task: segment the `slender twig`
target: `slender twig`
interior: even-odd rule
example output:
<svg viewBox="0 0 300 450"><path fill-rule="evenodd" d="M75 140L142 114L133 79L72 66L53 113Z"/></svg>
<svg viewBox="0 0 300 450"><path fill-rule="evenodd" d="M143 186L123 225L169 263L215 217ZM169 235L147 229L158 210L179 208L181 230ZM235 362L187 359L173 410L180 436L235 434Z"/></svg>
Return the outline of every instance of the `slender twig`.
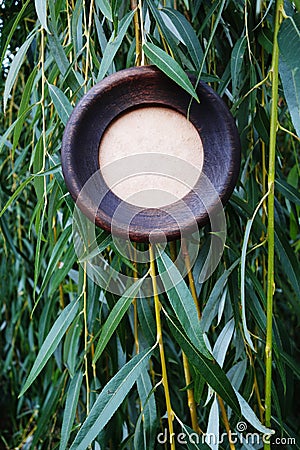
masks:
<svg viewBox="0 0 300 450"><path fill-rule="evenodd" d="M198 300L198 297L196 292L195 283L192 271L189 253L188 252L187 244L185 239L182 239L182 252L184 257L190 288L191 292L197 311L198 317L200 320L201 316L201 312Z"/></svg>
<svg viewBox="0 0 300 450"><path fill-rule="evenodd" d="M144 52L143 47L145 43L144 26L143 17L143 13L142 0L138 0L138 6L140 21L141 42L141 58L140 65L145 65L145 56Z"/></svg>
<svg viewBox="0 0 300 450"><path fill-rule="evenodd" d="M155 310L156 323L157 333L157 341L159 345L160 356L162 372L162 381L164 389L168 420L168 424L171 447L171 450L175 450L175 445L173 427L173 422L174 414L172 409L169 389L165 356L162 335L162 329L161 318L160 314L161 306L159 299L156 278L154 252L153 246L149 243L150 263L150 274L152 282Z"/></svg>
<svg viewBox="0 0 300 450"><path fill-rule="evenodd" d="M266 335L265 358L266 369L265 384L265 423L268 428L271 424L271 398L272 376L272 321L273 307L274 285L274 250L275 239L274 197L275 169L276 147L276 143L278 116L278 87L279 79L278 75L279 51L277 39L281 18L281 11L283 7L283 0L276 0L275 20L273 42L272 65L272 102L271 107L270 130L269 157L268 188L269 192L268 199L268 224L267 229L268 251L267 296L267 316ZM264 449L270 449L270 443L264 443Z"/></svg>
<svg viewBox="0 0 300 450"><path fill-rule="evenodd" d="M229 422L225 407L222 399L219 395L217 396L221 412L222 419L226 430L227 435L229 439L229 443L230 447L231 450L235 450L235 446L232 440L231 435L231 431Z"/></svg>
<svg viewBox="0 0 300 450"><path fill-rule="evenodd" d="M300 138L294 133L284 127L279 123L278 124L278 128L291 136L295 139L300 142Z"/></svg>
<svg viewBox="0 0 300 450"><path fill-rule="evenodd" d="M131 10L135 10L134 19L135 41L136 40L135 44L136 46L136 54L135 65L139 67L141 60L141 46L140 33L139 16L138 5L137 0L130 0Z"/></svg>
<svg viewBox="0 0 300 450"><path fill-rule="evenodd" d="M89 15L88 22L88 26L86 29L86 57L85 76L85 86L86 86L88 79L89 66L90 54L90 36L92 21L92 15L94 4L94 0L91 0L90 5Z"/></svg>

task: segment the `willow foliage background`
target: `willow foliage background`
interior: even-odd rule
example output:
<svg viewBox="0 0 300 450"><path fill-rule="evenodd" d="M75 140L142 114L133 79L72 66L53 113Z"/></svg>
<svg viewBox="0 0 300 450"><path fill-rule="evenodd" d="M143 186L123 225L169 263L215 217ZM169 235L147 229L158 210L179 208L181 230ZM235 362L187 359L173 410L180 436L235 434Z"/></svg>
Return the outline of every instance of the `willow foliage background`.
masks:
<svg viewBox="0 0 300 450"><path fill-rule="evenodd" d="M134 20L129 1L88 0L9 1L0 2L2 78L0 161L1 202L0 295L1 448L45 449L86 448L91 441L94 449L167 448L156 442L156 435L168 428L164 390L161 383L162 366L156 343L156 322L153 299L138 299L133 306L134 288L121 298L101 289L88 278L77 261L71 238L72 202L64 184L60 163L60 147L64 126L74 106L88 89L108 74L136 64ZM201 313L201 326L206 338L198 349L191 336L200 324L185 315L185 305L195 308L187 279L161 297L163 337L175 432L193 432L186 392L192 392L197 406L197 420L201 430L219 434L229 428L234 432L240 420L246 421L249 431L264 433L265 418L265 367L268 250L267 243L267 206L269 146L277 132L275 167L275 279L273 313L272 394L271 426L277 437L298 438L300 425L299 380L300 375L299 350L300 287L299 242L300 26L299 2L178 0L170 1L143 0L143 14L146 55L159 65L159 48L171 55L182 69L199 74L224 98L236 119L242 143L242 166L238 185L226 209L228 232L225 251L214 275L201 286L197 281L210 230L203 230L203 246L193 270ZM118 269L131 274L134 268L115 251L107 234L98 232L103 254ZM187 391L181 348L189 359L191 381ZM175 448L208 448L206 444L189 443ZM277 42L279 46L279 68L272 63ZM158 263L158 271L169 262L168 251ZM280 74L278 95L272 88L278 69ZM278 123L269 126L273 109L278 113ZM233 393L233 386L256 414L257 420L247 405ZM208 358L206 346L210 346L218 364ZM138 267L138 278L147 273L148 267ZM108 333L103 333L108 316L112 327ZM274 23L280 24L278 39L274 38ZM280 448L299 448L299 444L280 444ZM219 448L230 448L226 438ZM255 448L245 443L243 448Z"/></svg>

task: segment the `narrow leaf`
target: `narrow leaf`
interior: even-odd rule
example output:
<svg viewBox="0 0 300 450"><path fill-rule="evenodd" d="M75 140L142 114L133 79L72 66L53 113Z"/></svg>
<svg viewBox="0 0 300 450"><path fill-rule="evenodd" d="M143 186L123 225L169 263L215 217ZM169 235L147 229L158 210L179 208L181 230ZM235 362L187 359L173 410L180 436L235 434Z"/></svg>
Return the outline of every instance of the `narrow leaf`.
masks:
<svg viewBox="0 0 300 450"><path fill-rule="evenodd" d="M43 293L51 277L58 268L58 263L62 261L63 257L63 254L66 250L66 246L68 249L67 243L70 238L72 231L72 227L70 224L61 234L54 247L51 253L51 255L42 283L37 301L39 300Z"/></svg>
<svg viewBox="0 0 300 450"><path fill-rule="evenodd" d="M251 349L255 352L251 337L247 327L246 314L246 307L245 284L246 259L248 243L252 226L254 222L256 216L260 208L268 194L268 191L260 201L257 206L251 218L247 221L242 248L241 261L241 306L242 320L243 330L245 338Z"/></svg>
<svg viewBox="0 0 300 450"><path fill-rule="evenodd" d="M5 57L6 57L7 49L11 41L11 39L14 33L17 28L20 21L27 7L31 0L27 0L23 5L22 8L18 14L11 28L8 36L7 36L5 44L4 44L1 56L0 63L1 68L2 66L2 64Z"/></svg>
<svg viewBox="0 0 300 450"><path fill-rule="evenodd" d="M231 319L224 327L219 336L218 337L213 349L213 355L220 366L223 367L224 362L226 354L227 351L234 332L234 319Z"/></svg>
<svg viewBox="0 0 300 450"><path fill-rule="evenodd" d="M244 398L240 395L236 389L234 389L240 405L242 414L245 419L257 430L262 433L267 434L274 434L274 430L268 428L261 424L261 423L257 417L254 412Z"/></svg>
<svg viewBox="0 0 300 450"><path fill-rule="evenodd" d="M147 274L144 277L134 283L124 294L117 302L110 313L106 321L103 326L95 352L93 360L94 364L102 353L111 337L121 321L141 286L142 285Z"/></svg>
<svg viewBox="0 0 300 450"><path fill-rule="evenodd" d="M57 86L49 84L49 89L50 95L56 110L60 118L64 125L66 125L70 115L71 115L73 108L71 104L66 96Z"/></svg>
<svg viewBox="0 0 300 450"><path fill-rule="evenodd" d="M217 397L215 395L210 411L208 419L208 423L206 435L206 442L212 450L217 450L219 447L219 410Z"/></svg>
<svg viewBox="0 0 300 450"><path fill-rule="evenodd" d="M76 316L78 310L79 304L79 299L71 303L63 310L58 318L55 322L45 340L39 352L23 388L22 389L19 397L23 395L37 377L51 356L54 352L66 331L69 326L72 322Z"/></svg>
<svg viewBox="0 0 300 450"><path fill-rule="evenodd" d="M38 18L42 26L46 31L48 33L50 33L48 28L47 25L47 0L35 0L35 7Z"/></svg>
<svg viewBox="0 0 300 450"><path fill-rule="evenodd" d="M36 32L34 32L28 36L26 40L23 44L19 49L14 57L6 80L3 98L4 110L6 109L7 102L13 86L14 84L20 68L22 64L28 49L34 38Z"/></svg>
<svg viewBox="0 0 300 450"><path fill-rule="evenodd" d="M140 399L141 403L141 412L142 424L146 441L146 446L147 450L153 450L155 445L156 431L157 426L159 422L158 420L156 407L155 398L151 381L150 377L147 371L144 371L137 380L137 386ZM140 448L137 443L138 439L136 433L134 440L136 450Z"/></svg>
<svg viewBox="0 0 300 450"><path fill-rule="evenodd" d="M187 335L195 347L208 358L213 359L207 348L203 339L203 333L200 326L200 322L198 318L197 311L193 298L186 284L177 268L170 258L163 251L157 259L157 263L160 277L165 288L168 298L177 318L180 322Z"/></svg>
<svg viewBox="0 0 300 450"><path fill-rule="evenodd" d="M104 52L100 67L99 73L97 78L97 82L103 79L113 61L114 58L122 42L135 13L135 11L131 11L120 21L119 26L119 31L116 37L114 32L113 32Z"/></svg>
<svg viewBox="0 0 300 450"><path fill-rule="evenodd" d="M175 417L177 421L180 425L182 429L183 435L180 443L185 445L186 443L188 450L210 450L210 447L206 444L205 439L205 434L202 434L196 435L194 429L193 431L190 427L183 423L177 415L175 415ZM180 436L179 434L178 437Z"/></svg>
<svg viewBox="0 0 300 450"><path fill-rule="evenodd" d="M171 21L181 38L181 42L186 46L189 53L195 66L196 70L199 70L200 68L203 57L203 52L198 38L194 29L188 20L181 13L174 9L168 8L163 8L162 13L167 15Z"/></svg>
<svg viewBox="0 0 300 450"><path fill-rule="evenodd" d="M34 175L32 175L26 179L21 184L15 191L11 197L9 199L3 208L0 212L0 218L9 207L14 201L22 192L27 185L34 179Z"/></svg>
<svg viewBox="0 0 300 450"><path fill-rule="evenodd" d="M164 311L168 321L172 334L188 358L190 362L201 374L205 379L205 380L237 414L240 414L240 408L235 393L225 373L215 360L210 360L203 355L191 344L178 324Z"/></svg>
<svg viewBox="0 0 300 450"><path fill-rule="evenodd" d="M283 180L275 180L275 186L281 194L293 203L300 206L300 194L298 190L294 188L291 184L288 183Z"/></svg>
<svg viewBox="0 0 300 450"><path fill-rule="evenodd" d="M278 41L280 52L280 61L279 70L283 85L285 95L293 123L298 136L300 137L300 98L299 94L300 90L300 69L299 65L300 57L300 14L298 13L292 17L290 16L282 22L278 35Z"/></svg>
<svg viewBox="0 0 300 450"><path fill-rule="evenodd" d="M246 49L247 41L245 36L244 36L240 38L239 38L236 43L232 51L231 60L231 68L232 86L232 90L233 96L236 96L239 90L239 83L241 79L241 69L243 61L244 54Z"/></svg>
<svg viewBox="0 0 300 450"><path fill-rule="evenodd" d="M16 124L14 131L13 140L13 146L12 153L13 155L16 148L23 129L27 110L31 107L28 106L34 82L38 71L38 67L35 67L29 76L27 81L23 92L19 110L18 113L18 120L22 116L24 120L19 120Z"/></svg>
<svg viewBox="0 0 300 450"><path fill-rule="evenodd" d="M61 433L61 439L60 443L59 450L66 450L68 442L71 432L76 412L80 391L81 386L82 382L83 374L82 372L78 372L72 379L68 389L64 413L62 426Z"/></svg>
<svg viewBox="0 0 300 450"><path fill-rule="evenodd" d="M241 259L237 259L229 268L224 271L217 281L212 290L208 300L202 312L201 325L204 332L208 331L209 328L214 318L217 314L220 299L223 294L228 278L233 271L237 266Z"/></svg>
<svg viewBox="0 0 300 450"><path fill-rule="evenodd" d="M103 15L111 22L113 21L112 16L112 11L111 6L109 2L109 0L96 0L96 3Z"/></svg>
<svg viewBox="0 0 300 450"><path fill-rule="evenodd" d="M187 75L177 62L170 56L164 51L155 45L151 43L145 43L143 47L145 53L152 63L154 64L175 82L199 102L199 99L195 90L192 84Z"/></svg>
<svg viewBox="0 0 300 450"><path fill-rule="evenodd" d="M150 357L154 349L153 347L140 353L122 367L119 371L105 386L101 392L93 406L89 415L83 424L69 450L85 450L89 445L98 435L124 400L135 382L140 375L146 369Z"/></svg>

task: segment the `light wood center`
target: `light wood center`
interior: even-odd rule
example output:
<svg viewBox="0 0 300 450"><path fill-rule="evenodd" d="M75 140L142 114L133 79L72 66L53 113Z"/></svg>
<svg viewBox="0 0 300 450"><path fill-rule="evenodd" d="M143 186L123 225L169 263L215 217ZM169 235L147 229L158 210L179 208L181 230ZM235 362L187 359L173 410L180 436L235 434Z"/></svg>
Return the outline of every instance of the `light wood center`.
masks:
<svg viewBox="0 0 300 450"><path fill-rule="evenodd" d="M102 137L99 148L99 165L105 181L109 188L120 198L134 205L147 208L158 208L172 203L184 197L194 186L201 172L203 164L203 147L201 139L194 125L187 120L185 116L169 108L155 106L138 108L124 114L111 123Z"/></svg>

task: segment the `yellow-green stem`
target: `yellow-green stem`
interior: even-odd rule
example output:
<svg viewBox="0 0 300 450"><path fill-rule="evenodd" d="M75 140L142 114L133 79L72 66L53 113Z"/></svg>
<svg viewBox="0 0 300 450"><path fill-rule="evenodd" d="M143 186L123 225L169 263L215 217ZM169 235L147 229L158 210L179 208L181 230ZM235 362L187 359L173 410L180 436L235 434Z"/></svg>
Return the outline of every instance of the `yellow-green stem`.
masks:
<svg viewBox="0 0 300 450"><path fill-rule="evenodd" d="M149 243L150 263L150 274L152 282L153 289L153 293L155 309L155 313L157 333L157 341L159 345L160 356L162 372L162 381L164 389L168 420L169 435L170 437L171 450L175 450L175 446L173 426L173 422L174 414L171 406L171 402L168 382L166 365L164 349L162 335L162 329L161 318L160 314L161 306L158 295L155 267L154 252L153 246Z"/></svg>
<svg viewBox="0 0 300 450"><path fill-rule="evenodd" d="M135 62L136 66L139 66L141 61L141 46L140 33L139 18L139 14L137 0L130 0L131 10L135 10L134 19L134 25L136 44L136 58Z"/></svg>
<svg viewBox="0 0 300 450"><path fill-rule="evenodd" d="M283 0L277 0L276 5L274 31L273 51L272 58L272 102L271 107L270 130L269 159L268 184L269 193L268 200L268 218L267 237L268 245L267 290L267 323L266 336L265 359L266 368L265 387L265 423L268 428L271 424L271 405L272 369L272 321L273 307L274 285L274 240L275 234L274 229L275 225L274 214L274 193L275 173L276 143L278 112L277 106L278 98L278 74L279 52L278 44L277 40L278 32L281 20L281 13L283 6ZM270 449L270 444L265 442L264 447L265 450Z"/></svg>
<svg viewBox="0 0 300 450"><path fill-rule="evenodd" d="M201 312L196 291L194 278L193 275L192 270L189 253L188 254L188 249L187 244L185 239L182 239L182 252L184 257L189 283L190 288L193 299L197 310L198 317L200 320L201 316Z"/></svg>
<svg viewBox="0 0 300 450"><path fill-rule="evenodd" d="M142 0L138 0L138 6L140 21L141 42L141 54L140 65L144 66L145 64L145 56L143 48L145 41L144 30L143 15L143 11Z"/></svg>
<svg viewBox="0 0 300 450"><path fill-rule="evenodd" d="M217 396L220 408L223 421L227 434L229 438L229 442L230 450L235 450L235 446L232 439L231 435L231 431L229 422L226 411L224 403L221 397L219 395Z"/></svg>

